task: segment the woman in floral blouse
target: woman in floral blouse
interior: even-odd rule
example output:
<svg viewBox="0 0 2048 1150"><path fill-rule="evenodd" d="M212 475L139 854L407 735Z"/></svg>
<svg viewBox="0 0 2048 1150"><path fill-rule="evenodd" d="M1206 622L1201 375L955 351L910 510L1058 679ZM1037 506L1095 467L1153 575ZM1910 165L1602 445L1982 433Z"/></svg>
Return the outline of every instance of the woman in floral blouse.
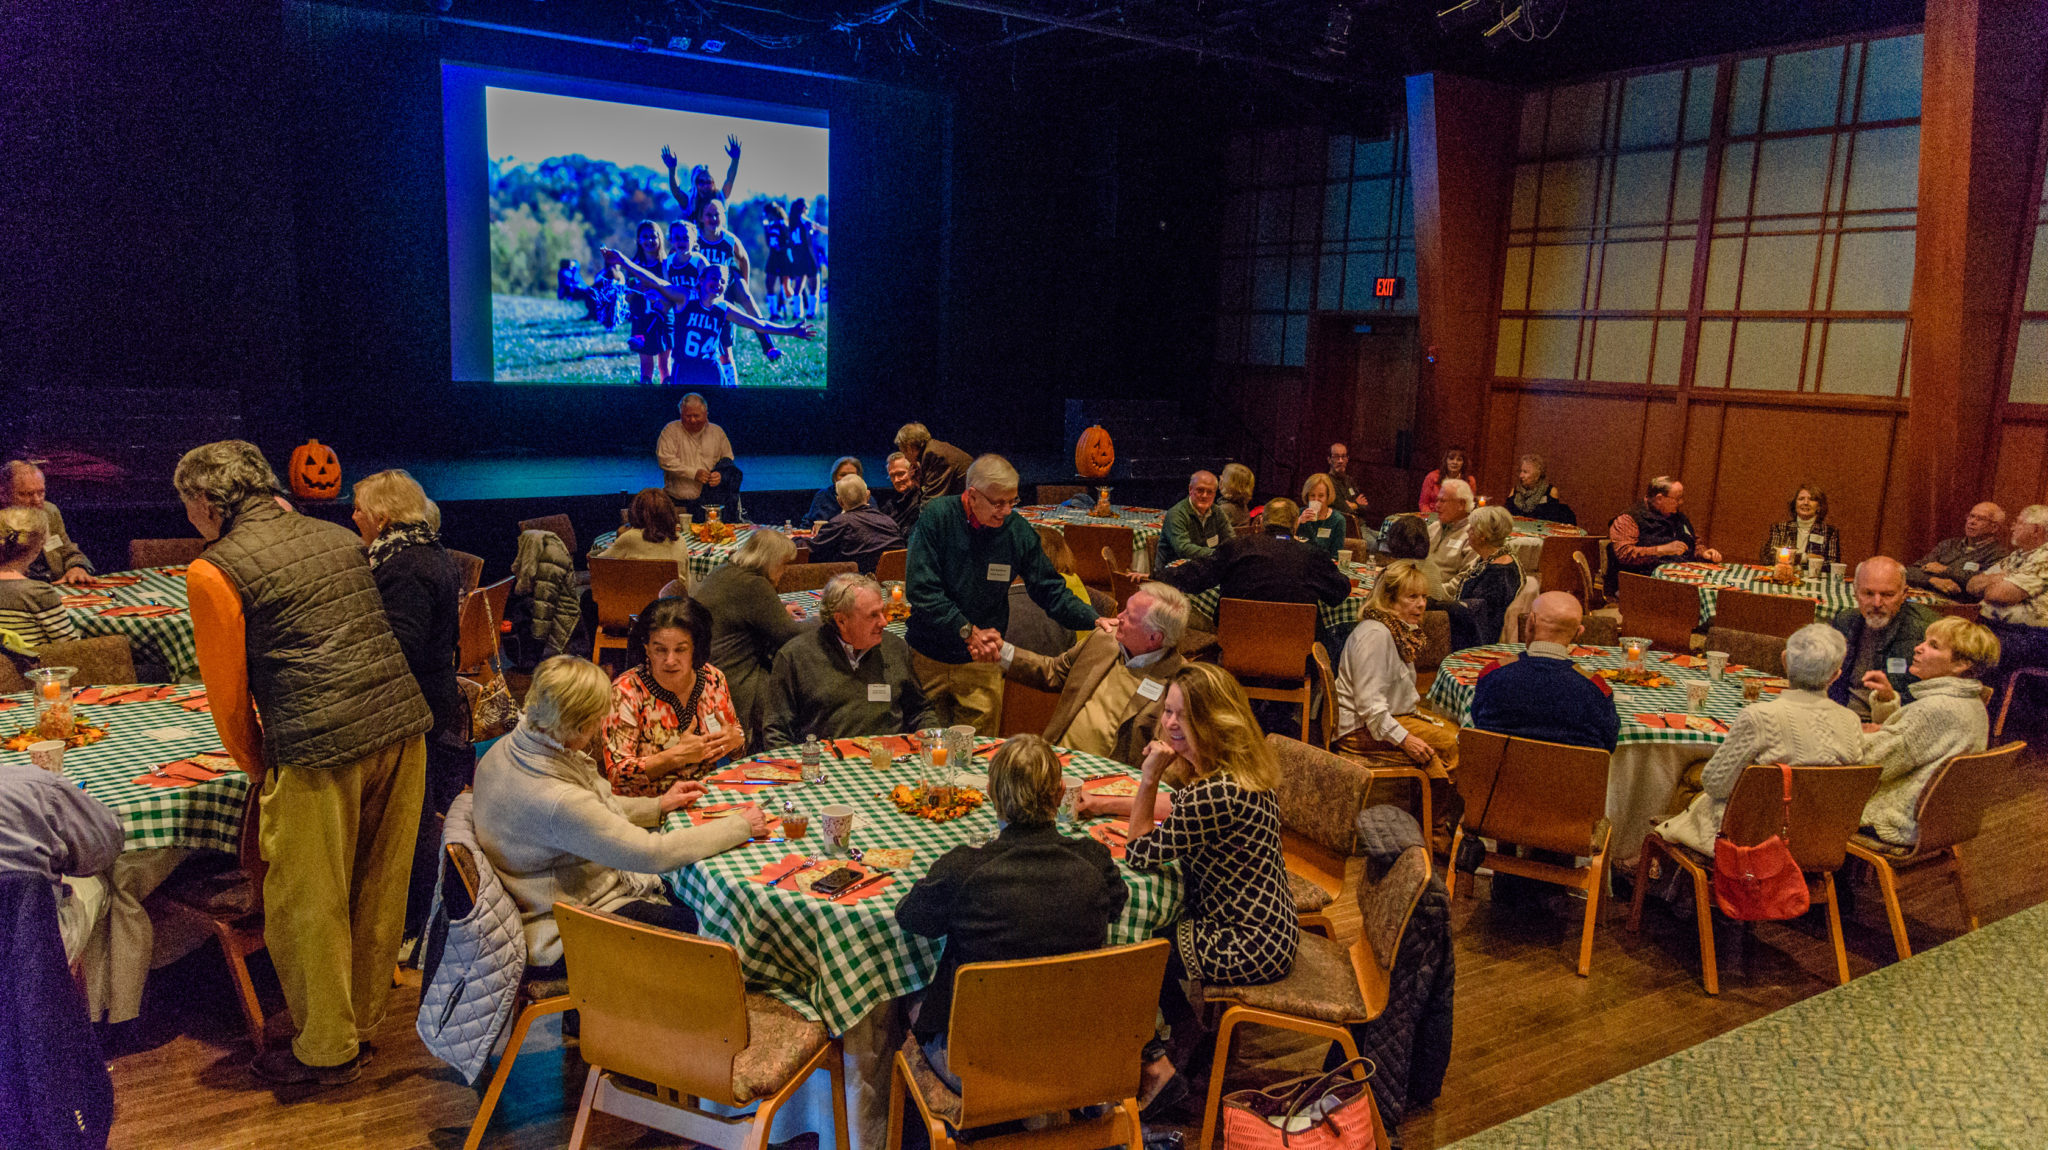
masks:
<svg viewBox="0 0 2048 1150"><path fill-rule="evenodd" d="M746 742L724 675L708 662L710 621L707 612L687 598L674 597L657 600L637 616L628 652L638 657L633 667L614 680L612 709L605 722L602 750L604 767L615 793L633 796L658 796L677 779L697 779L713 771L720 760L739 751Z"/></svg>

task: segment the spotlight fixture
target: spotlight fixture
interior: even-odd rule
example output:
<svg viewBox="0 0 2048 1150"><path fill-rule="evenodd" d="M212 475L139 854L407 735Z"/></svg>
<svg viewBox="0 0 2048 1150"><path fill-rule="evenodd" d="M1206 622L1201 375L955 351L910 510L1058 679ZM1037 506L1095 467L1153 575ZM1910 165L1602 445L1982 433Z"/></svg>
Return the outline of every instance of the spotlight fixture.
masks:
<svg viewBox="0 0 2048 1150"><path fill-rule="evenodd" d="M710 54L720 53L726 45L726 41L713 39L706 39L700 42L700 47L703 52Z"/></svg>
<svg viewBox="0 0 2048 1150"><path fill-rule="evenodd" d="M685 52L689 50L692 42L690 37L677 35L669 38L667 45L668 50L676 52Z"/></svg>

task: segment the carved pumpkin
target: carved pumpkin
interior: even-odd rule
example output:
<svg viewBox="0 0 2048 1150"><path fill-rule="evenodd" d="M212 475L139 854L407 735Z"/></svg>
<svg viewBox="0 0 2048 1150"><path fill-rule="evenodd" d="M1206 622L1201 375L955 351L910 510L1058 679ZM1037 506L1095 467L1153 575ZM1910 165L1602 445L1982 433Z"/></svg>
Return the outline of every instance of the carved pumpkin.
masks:
<svg viewBox="0 0 2048 1150"><path fill-rule="evenodd" d="M1077 443L1075 454L1075 465L1078 474L1084 478L1097 479L1108 477L1116 455L1111 437L1104 427L1097 425L1084 430Z"/></svg>
<svg viewBox="0 0 2048 1150"><path fill-rule="evenodd" d="M342 479L341 467L334 450L315 439L311 439L293 451L290 461L289 478L293 493L302 498L318 500L334 499L339 493Z"/></svg>

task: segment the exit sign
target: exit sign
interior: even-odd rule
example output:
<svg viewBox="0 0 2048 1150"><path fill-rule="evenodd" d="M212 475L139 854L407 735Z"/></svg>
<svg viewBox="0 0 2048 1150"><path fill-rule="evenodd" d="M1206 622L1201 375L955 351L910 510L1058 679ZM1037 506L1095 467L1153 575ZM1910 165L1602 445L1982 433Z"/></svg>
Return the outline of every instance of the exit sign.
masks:
<svg viewBox="0 0 2048 1150"><path fill-rule="evenodd" d="M1374 294L1375 298L1392 299L1397 299L1401 297L1403 285L1403 280L1399 277L1380 277L1375 279Z"/></svg>

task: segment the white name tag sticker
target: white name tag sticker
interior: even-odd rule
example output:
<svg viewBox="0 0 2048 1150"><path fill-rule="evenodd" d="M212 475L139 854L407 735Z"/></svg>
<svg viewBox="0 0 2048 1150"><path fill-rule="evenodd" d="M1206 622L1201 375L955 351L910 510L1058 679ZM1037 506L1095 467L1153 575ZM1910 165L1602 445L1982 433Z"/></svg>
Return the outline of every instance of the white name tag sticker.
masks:
<svg viewBox="0 0 2048 1150"><path fill-rule="evenodd" d="M1974 561L1967 561L1962 566L1962 571L1974 573L1980 570L1980 564Z"/></svg>
<svg viewBox="0 0 2048 1150"><path fill-rule="evenodd" d="M1319 539L1326 539L1330 537L1330 529L1326 528L1322 528L1317 531L1316 536Z"/></svg>
<svg viewBox="0 0 2048 1150"><path fill-rule="evenodd" d="M1148 678L1140 682L1136 690L1137 694L1149 700L1158 700L1163 694L1165 685L1162 681Z"/></svg>
<svg viewBox="0 0 2048 1150"><path fill-rule="evenodd" d="M867 684L867 701L875 703L887 703L891 701L891 685L886 683Z"/></svg>
<svg viewBox="0 0 2048 1150"><path fill-rule="evenodd" d="M987 569L987 580L997 582L1007 583L1012 579L1011 565L991 562Z"/></svg>
<svg viewBox="0 0 2048 1150"><path fill-rule="evenodd" d="M1219 536L1215 535L1209 535L1206 540L1206 546L1213 547L1217 546L1219 541Z"/></svg>
<svg viewBox="0 0 2048 1150"><path fill-rule="evenodd" d="M1907 673L1909 660L1902 657L1892 657L1887 659L1887 675L1899 675Z"/></svg>

